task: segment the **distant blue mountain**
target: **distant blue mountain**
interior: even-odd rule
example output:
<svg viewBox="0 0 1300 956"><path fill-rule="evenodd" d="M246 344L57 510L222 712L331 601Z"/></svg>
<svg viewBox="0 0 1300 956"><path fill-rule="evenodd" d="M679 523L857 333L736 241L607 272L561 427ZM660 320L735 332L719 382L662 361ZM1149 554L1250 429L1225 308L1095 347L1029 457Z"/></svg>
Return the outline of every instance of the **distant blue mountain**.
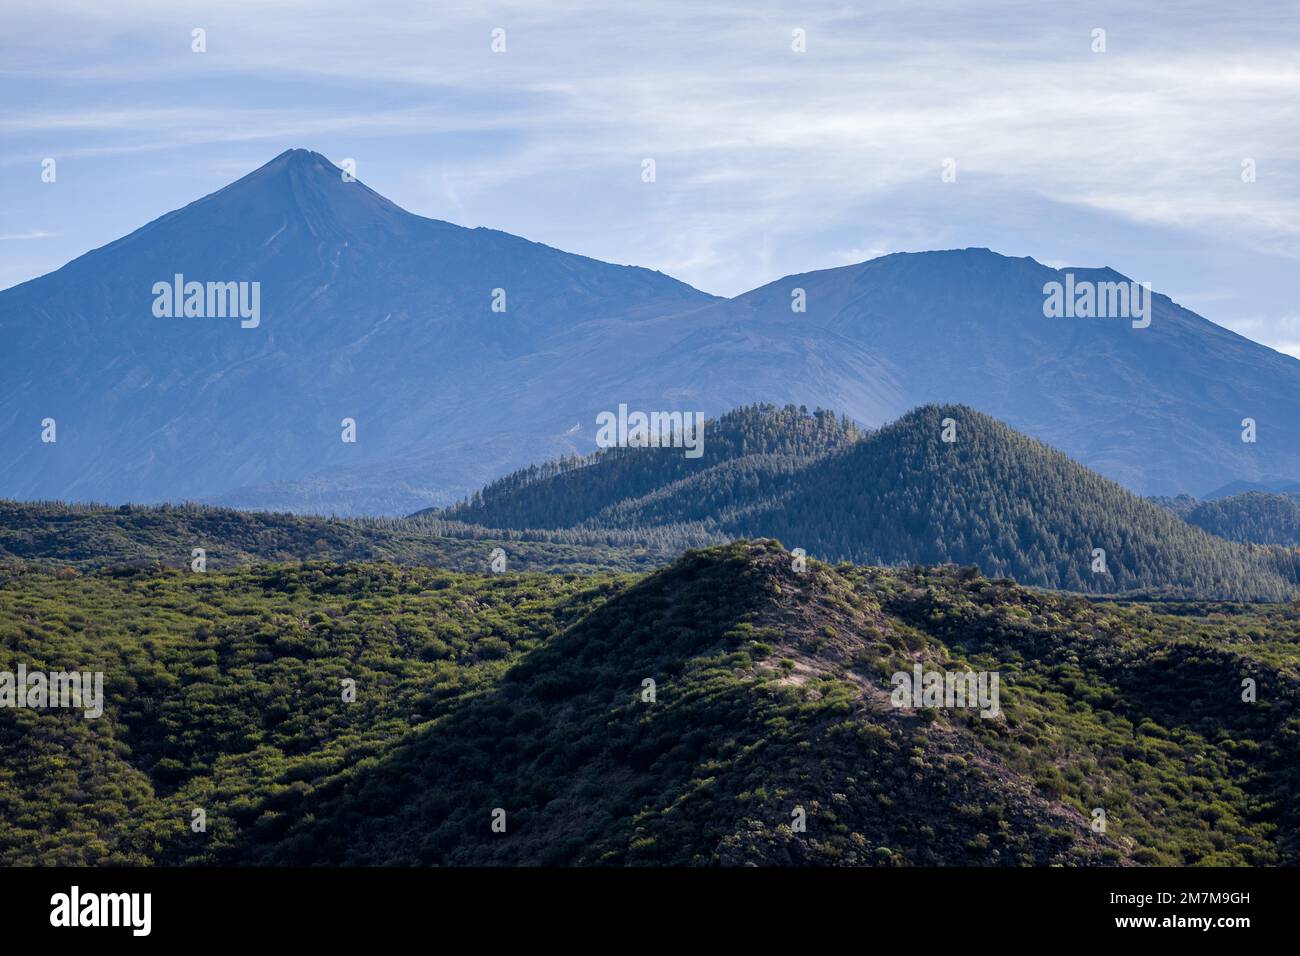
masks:
<svg viewBox="0 0 1300 956"><path fill-rule="evenodd" d="M715 393L726 388L731 405L761 401L805 403L843 411L868 425L896 418L914 406L937 402L970 405L1046 442L1139 494L1200 493L1235 480L1253 481L1300 475L1300 362L1213 324L1156 292L1149 327L1137 328L1127 319L1045 317L1043 288L1072 274L1079 284L1127 281L1114 269L1053 269L1028 258L1010 258L982 249L893 254L855 265L792 276L692 312L688 330L672 319L646 331L646 340L663 342L625 383L624 392L649 396L669 381L678 385L674 398L712 410ZM1256 442L1242 442L1245 418L1255 420ZM806 313L792 312L795 290L802 290Z"/></svg>
<svg viewBox="0 0 1300 956"><path fill-rule="evenodd" d="M788 277L730 300L718 299L654 271L599 262L495 231L465 228L407 213L308 150L291 150L235 183L40 278L1 292L0 496L109 501L205 500L239 507L397 513L448 502L514 467L594 445L597 413L618 408L683 409L714 415L757 401L827 407L872 426L927 402L964 403L1003 420L1142 494L1200 493L1233 482L1300 478L1300 362L1233 334L1157 295L1148 329L1121 319L1047 318L1042 288L1066 272L980 249L891 255L856 265ZM184 281L260 283L260 323L243 329L238 318L156 317L154 285ZM1114 271L1074 269L1080 280L1121 281ZM1241 420L1257 421L1258 443L1241 442ZM57 443L40 441L45 418L57 421ZM343 418L356 420L357 442L341 441ZM495 289L505 290L505 312L492 311Z"/></svg>
<svg viewBox="0 0 1300 956"><path fill-rule="evenodd" d="M1209 501L1222 499L1250 493L1258 493L1293 496L1300 496L1300 482L1281 479L1249 482L1245 481L1235 481L1204 494L1203 499Z"/></svg>
<svg viewBox="0 0 1300 956"><path fill-rule="evenodd" d="M292 149L231 185L38 279L0 293L0 326L5 344L0 409L0 496L125 501L208 499L255 507L394 512L448 500L448 489L462 490L520 463L570 448L562 433L576 421L561 406L540 430L539 411L547 408L550 376L566 367L555 356L573 330L588 323L625 324L709 302L712 297L655 271L598 262L490 229L469 229L407 213L312 152ZM257 328L241 328L238 318L155 318L153 286L180 273L189 281L259 281L261 318ZM57 443L41 444L41 421L49 416L57 422ZM357 421L357 442L341 441L343 418ZM492 311L493 289L505 289L505 313Z"/></svg>

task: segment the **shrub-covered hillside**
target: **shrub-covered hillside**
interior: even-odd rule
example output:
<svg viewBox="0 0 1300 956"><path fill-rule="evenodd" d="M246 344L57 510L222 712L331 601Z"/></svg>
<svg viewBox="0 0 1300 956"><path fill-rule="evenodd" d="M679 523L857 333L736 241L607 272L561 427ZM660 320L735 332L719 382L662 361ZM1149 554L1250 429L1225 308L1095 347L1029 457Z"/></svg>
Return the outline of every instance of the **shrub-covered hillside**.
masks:
<svg viewBox="0 0 1300 956"><path fill-rule="evenodd" d="M775 542L740 543L698 551L649 576L473 575L386 564L298 564L195 574L166 570L72 576L11 564L0 575L0 667L97 668L106 672L106 713L95 721L64 712L0 709L0 862L153 863L1034 865L1300 863L1296 823L1300 615L1292 605L1102 603L1032 591L964 569L872 569L809 563L803 573ZM987 720L971 710L894 708L888 678L919 663L933 669L999 672L1001 715ZM1258 701L1241 700L1245 677L1257 682ZM194 809L206 811L206 833L191 830ZM343 701L343 681L355 680L356 702ZM1093 829L1096 808L1105 810L1105 832Z"/></svg>

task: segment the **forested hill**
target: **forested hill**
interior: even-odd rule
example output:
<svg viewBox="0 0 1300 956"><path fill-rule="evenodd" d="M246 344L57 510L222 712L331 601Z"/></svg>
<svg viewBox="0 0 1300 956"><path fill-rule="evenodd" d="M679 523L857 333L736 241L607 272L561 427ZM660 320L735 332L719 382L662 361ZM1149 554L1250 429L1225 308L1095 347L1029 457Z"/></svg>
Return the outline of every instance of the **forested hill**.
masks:
<svg viewBox="0 0 1300 956"><path fill-rule="evenodd" d="M1152 499L1188 522L1214 535L1235 541L1296 547L1300 546L1300 503L1294 493L1274 493L1251 491L1229 497L1199 501L1189 496Z"/></svg>
<svg viewBox="0 0 1300 956"><path fill-rule="evenodd" d="M685 548L737 538L774 537L819 558L866 564L968 564L1033 585L1098 593L1145 592L1204 599L1287 600L1299 598L1300 552L1274 545L1300 541L1297 506L1277 496L1249 495L1213 502L1175 501L1182 518L978 412L959 406L920 408L878 431L866 434L828 412L766 406L741 408L706 426L703 458L687 459L680 448L613 449L530 468L499 480L457 508L400 519L335 519L188 506L120 507L0 502L0 556L83 570L126 565L188 567L193 548L204 548L211 570L262 561L309 560L383 560L483 572L494 548L504 548L510 570L646 569L668 563ZM951 419L950 442L944 441L944 419Z"/></svg>
<svg viewBox="0 0 1300 956"><path fill-rule="evenodd" d="M721 535L684 536L676 529L665 543L623 532L513 532L479 528L426 516L406 518L337 518L266 512L248 512L190 504L156 506L72 504L56 502L22 503L0 500L0 563L18 561L68 572L102 571L112 574L131 574L165 568L190 569L196 548L202 548L207 571L258 563L296 561L388 561L405 565L424 565L469 572L488 570L493 549L504 550L507 569L561 572L603 570L644 570L663 565L678 555L684 545L712 543Z"/></svg>
<svg viewBox="0 0 1300 956"><path fill-rule="evenodd" d="M681 449L658 449L608 448L583 457L574 456L524 468L493 482L469 498L440 513L447 519L494 527L566 528L596 518L602 510L749 457L761 461L761 466L739 468L734 474L787 472L862 436L856 425L825 410L758 404L739 408L706 423L703 453L700 458L687 458ZM437 513L432 508L419 514Z"/></svg>
<svg viewBox="0 0 1300 956"><path fill-rule="evenodd" d="M1182 596L1283 600L1300 596L1296 554L1285 550L1230 542L1206 533L1047 446L965 406L925 406L874 432L856 437L828 416L809 416L797 410L743 409L720 421L715 431L788 426L836 438L791 454L791 442L742 443L740 454L714 454L713 434L707 431L705 456L688 467L676 449L630 449L600 454L586 467L511 476L445 516L498 527L612 529L664 536L668 528L695 535L720 533L735 538L769 536L821 558L867 564L975 564L985 572L1040 586L1099 593L1150 591Z"/></svg>
<svg viewBox="0 0 1300 956"><path fill-rule="evenodd" d="M977 563L987 574L1011 576L1018 581L1081 591L1167 590L1192 594L1279 600L1297 595L1297 557L1289 553L1227 542L1193 527L1045 445L969 408L928 406L914 412L797 477L780 503L752 509L740 520L763 525L771 533L814 552L863 563ZM951 420L953 442L943 442L944 420ZM1094 570L1097 548L1104 552L1105 571Z"/></svg>

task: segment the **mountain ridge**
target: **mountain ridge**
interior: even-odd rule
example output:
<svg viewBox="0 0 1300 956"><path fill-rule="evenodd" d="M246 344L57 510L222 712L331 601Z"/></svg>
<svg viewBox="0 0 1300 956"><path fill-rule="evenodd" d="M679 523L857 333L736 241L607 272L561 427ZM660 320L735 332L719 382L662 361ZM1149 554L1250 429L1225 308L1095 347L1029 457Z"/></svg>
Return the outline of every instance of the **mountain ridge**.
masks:
<svg viewBox="0 0 1300 956"><path fill-rule="evenodd" d="M377 488L435 500L448 444L467 448L456 466L487 479L496 467L491 450L472 461L468 448L481 445L482 420L429 437L430 423L464 414L474 378L489 392L499 371L556 348L549 340L606 315L669 311L712 298L678 281L640 268L605 264L493 230L467 228L407 213L340 172L316 153L287 153L219 191L163 216L58 270L0 294L0 326L14 345L9 361L22 371L5 377L0 429L10 461L0 465L0 485L11 497L149 501L209 498L244 487L311 480L314 472L339 473L361 501L332 496L340 511L403 510L385 502ZM195 280L260 281L263 314L257 329L240 329L218 319L157 319L151 313L153 283L178 273ZM60 420L62 446L32 447L25 421ZM338 443L339 421L349 415L366 429L352 449ZM517 439L537 451L565 447L561 436L523 433ZM509 286L506 315L491 312L493 288ZM471 405L505 431L507 414ZM218 481L207 477L213 462L222 462Z"/></svg>
<svg viewBox="0 0 1300 956"><path fill-rule="evenodd" d="M291 149L243 177L49 273L0 293L0 330L11 344L0 400L0 495L12 498L129 501L196 500L248 508L394 514L445 504L530 461L594 448L596 414L617 405L718 414L754 401L824 407L873 427L927 401L978 406L1141 494L1175 494L1300 472L1300 392L1300 363L1230 332L1155 293L1151 328L1132 329L1124 321L1045 318L1043 285L1072 272L1091 280L1124 278L1113 268L1062 270L981 248L886 255L852 265L784 277L731 299L720 299L643 267L607 264L481 226L472 229L405 211L315 153ZM198 281L259 282L263 315L256 330L216 319L159 319L150 314L152 284L179 274ZM38 440L46 417L60 423L57 447ZM343 418L359 423L356 444L337 441ZM1242 443L1240 421L1258 420L1260 442ZM796 290L805 296L803 313L791 307Z"/></svg>

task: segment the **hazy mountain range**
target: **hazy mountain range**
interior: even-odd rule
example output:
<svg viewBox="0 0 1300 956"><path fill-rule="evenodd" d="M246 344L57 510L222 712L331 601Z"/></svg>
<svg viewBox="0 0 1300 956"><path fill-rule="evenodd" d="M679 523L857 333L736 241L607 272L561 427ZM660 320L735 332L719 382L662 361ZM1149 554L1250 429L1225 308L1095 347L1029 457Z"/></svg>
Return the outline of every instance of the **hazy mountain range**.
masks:
<svg viewBox="0 0 1300 956"><path fill-rule="evenodd" d="M120 502L195 499L243 507L347 513L400 513L447 503L517 466L594 446L597 413L619 407L720 412L755 401L821 406L873 427L927 402L961 402L1002 420L1141 494L1203 493L1236 482L1274 485L1300 477L1300 362L1231 333L1155 294L1150 327L1136 328L1126 319L1046 318L1043 307L1045 282L1123 279L1111 270L1060 270L980 249L895 255L780 280L733 299L718 299L655 271L600 262L488 229L470 229L410 214L343 174L318 153L292 149L242 179L50 274L0 293L0 330L6 343L0 392L0 497ZM257 327L243 328L238 318L156 317L154 286L179 274L187 281L260 283ZM1241 421L1257 421L1258 443L1241 442ZM345 417L356 421L356 443L340 440ZM44 420L57 422L57 442L41 441Z"/></svg>

